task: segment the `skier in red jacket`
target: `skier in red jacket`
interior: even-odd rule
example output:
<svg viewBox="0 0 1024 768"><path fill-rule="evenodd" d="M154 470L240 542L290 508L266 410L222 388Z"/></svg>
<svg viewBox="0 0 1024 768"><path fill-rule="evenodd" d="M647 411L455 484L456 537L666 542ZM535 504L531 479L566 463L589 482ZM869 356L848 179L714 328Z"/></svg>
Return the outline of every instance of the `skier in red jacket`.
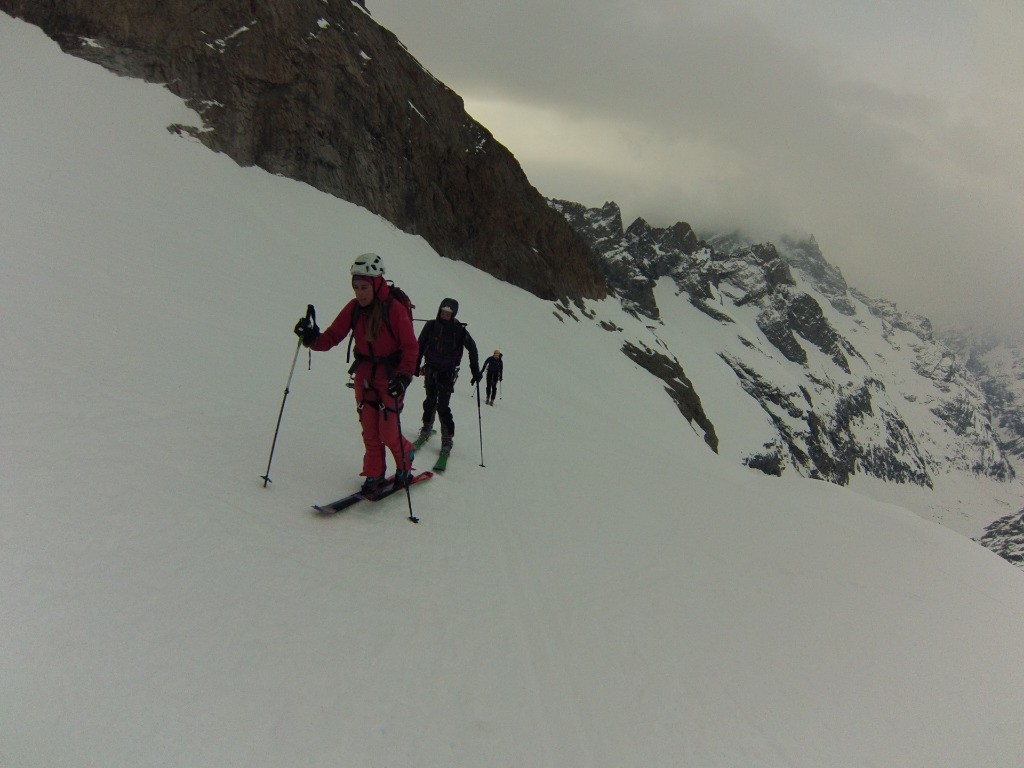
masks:
<svg viewBox="0 0 1024 768"><path fill-rule="evenodd" d="M404 404L405 392L416 370L419 347L408 305L391 297L391 286L385 281L383 263L379 255L368 253L358 257L351 266L352 284L355 295L323 333L305 317L294 327L304 346L316 351L328 351L352 334L355 360L350 371L354 377L354 390L365 449L362 475L366 478L361 491L371 493L383 484L386 474L386 447L394 458L399 482L406 482L412 474L413 445L400 433L398 415Z"/></svg>

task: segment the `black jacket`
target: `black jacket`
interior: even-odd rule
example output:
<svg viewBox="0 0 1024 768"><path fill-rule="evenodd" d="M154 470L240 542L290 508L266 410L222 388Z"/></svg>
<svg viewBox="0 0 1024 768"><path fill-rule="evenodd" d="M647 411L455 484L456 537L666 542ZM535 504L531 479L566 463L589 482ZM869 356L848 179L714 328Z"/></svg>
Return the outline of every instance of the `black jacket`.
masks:
<svg viewBox="0 0 1024 768"><path fill-rule="evenodd" d="M482 372L486 374L488 380L502 380L503 366L502 358L492 355L486 359L482 368Z"/></svg>
<svg viewBox="0 0 1024 768"><path fill-rule="evenodd" d="M458 301L446 297L439 306L437 317L427 322L419 335L419 359L425 367L437 371L448 371L453 370L460 365L464 350L468 351L471 371L474 378L480 378L478 351L475 343L464 324L457 320ZM452 309L452 317L448 320L440 319L441 310L444 306Z"/></svg>

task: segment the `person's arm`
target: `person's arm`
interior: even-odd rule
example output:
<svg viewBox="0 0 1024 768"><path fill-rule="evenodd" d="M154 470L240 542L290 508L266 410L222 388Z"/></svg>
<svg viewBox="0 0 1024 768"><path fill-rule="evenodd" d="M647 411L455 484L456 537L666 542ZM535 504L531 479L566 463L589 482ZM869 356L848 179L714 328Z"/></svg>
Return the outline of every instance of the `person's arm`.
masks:
<svg viewBox="0 0 1024 768"><path fill-rule="evenodd" d="M326 351L337 345L347 337L352 329L353 319L353 313L357 304L354 299L345 306L327 329L321 333L317 339L309 348L315 351Z"/></svg>
<svg viewBox="0 0 1024 768"><path fill-rule="evenodd" d="M396 372L411 377L415 375L418 365L420 345L415 334L411 318L405 306L398 301L391 302L389 319L397 340L400 350L400 357Z"/></svg>
<svg viewBox="0 0 1024 768"><path fill-rule="evenodd" d="M465 329L464 348L469 352L470 366L473 378L477 380L481 379L481 374L479 366L478 351L475 342L469 332Z"/></svg>
<svg viewBox="0 0 1024 768"><path fill-rule="evenodd" d="M420 372L430 333L434 322L433 320L429 320L425 324L418 338L418 354L416 364L416 370Z"/></svg>

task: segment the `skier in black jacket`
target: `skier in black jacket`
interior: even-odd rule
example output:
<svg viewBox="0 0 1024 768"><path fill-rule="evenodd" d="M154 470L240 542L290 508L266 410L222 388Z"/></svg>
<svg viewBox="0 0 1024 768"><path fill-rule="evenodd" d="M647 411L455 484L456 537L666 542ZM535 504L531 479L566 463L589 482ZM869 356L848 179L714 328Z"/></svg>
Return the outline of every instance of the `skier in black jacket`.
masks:
<svg viewBox="0 0 1024 768"><path fill-rule="evenodd" d="M427 439L433 428L435 413L439 416L442 440L441 455L448 455L452 448L455 429L454 419L450 405L464 350L468 350L473 384L477 384L481 379L477 347L465 326L455 318L460 304L452 298L446 298L441 302L436 318L427 322L419 336L419 354L422 365L418 367L418 372L423 375L426 394L423 406L423 423L420 435L421 440Z"/></svg>
<svg viewBox="0 0 1024 768"><path fill-rule="evenodd" d="M493 406L497 392L498 384L502 379L503 375L503 367L502 354L499 349L495 349L493 355L486 359L482 368L482 373L486 374L486 404Z"/></svg>

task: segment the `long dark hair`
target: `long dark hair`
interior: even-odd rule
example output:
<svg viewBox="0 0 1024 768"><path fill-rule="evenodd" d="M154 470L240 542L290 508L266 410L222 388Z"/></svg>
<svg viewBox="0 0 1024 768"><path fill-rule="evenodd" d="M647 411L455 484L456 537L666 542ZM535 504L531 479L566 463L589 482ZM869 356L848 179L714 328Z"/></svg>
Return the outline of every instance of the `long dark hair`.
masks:
<svg viewBox="0 0 1024 768"><path fill-rule="evenodd" d="M380 336L382 329L386 327L385 315L385 303L375 294L373 301L369 306L362 310L367 315L365 336L368 341L374 341Z"/></svg>

